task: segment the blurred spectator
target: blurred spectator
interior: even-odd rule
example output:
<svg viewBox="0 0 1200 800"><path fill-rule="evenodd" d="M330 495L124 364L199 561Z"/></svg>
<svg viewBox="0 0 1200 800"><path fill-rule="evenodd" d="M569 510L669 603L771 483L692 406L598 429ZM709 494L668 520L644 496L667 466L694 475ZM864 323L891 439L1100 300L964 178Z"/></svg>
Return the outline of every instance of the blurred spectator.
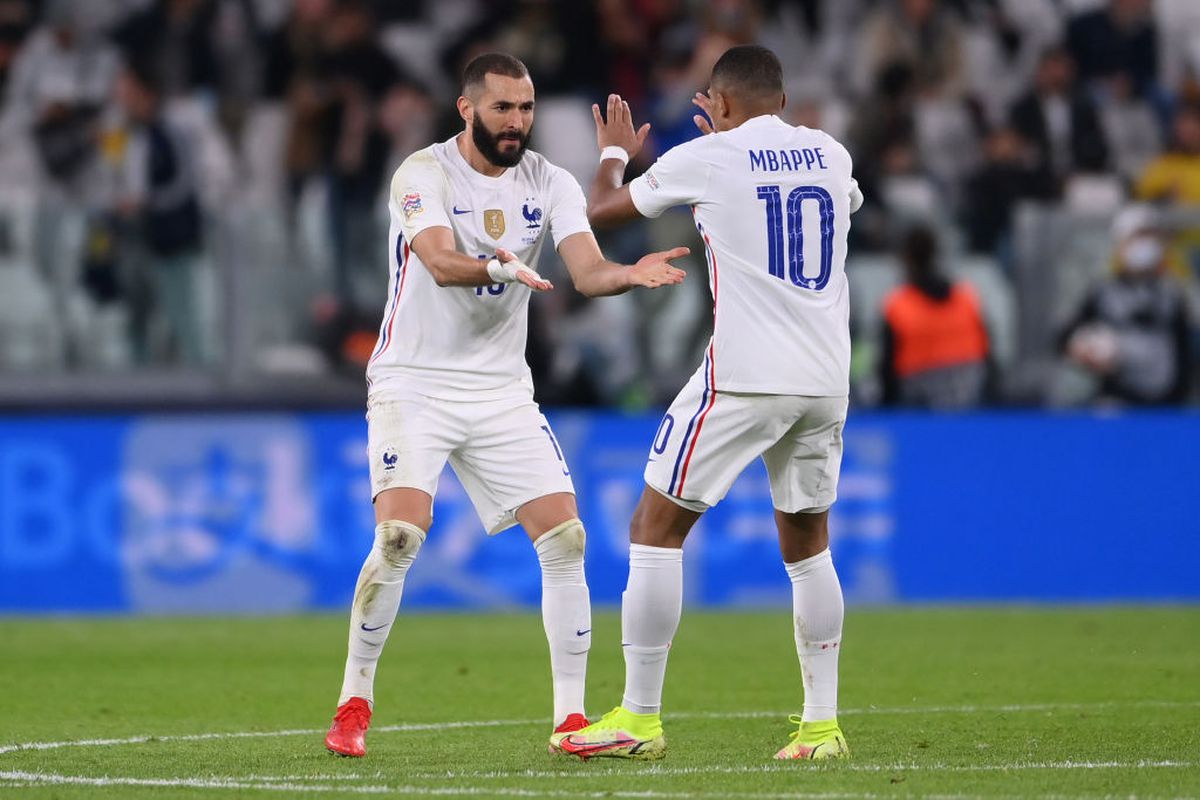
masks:
<svg viewBox="0 0 1200 800"><path fill-rule="evenodd" d="M267 99L285 99L288 106L288 132L284 156L290 191L297 195L305 181L320 174L327 125L323 119L327 104L322 77L324 62L324 35L332 17L334 0L296 0L287 21L269 36L265 44L264 94Z"/></svg>
<svg viewBox="0 0 1200 800"><path fill-rule="evenodd" d="M111 38L121 49L126 62L137 64L144 73L153 73L164 98L203 96L212 101L223 101L226 119L240 114L241 110L227 107L232 102L245 103L253 88L256 55L248 46L254 38L256 22L255 4L250 0L152 0L145 8L131 15L115 28Z"/></svg>
<svg viewBox="0 0 1200 800"><path fill-rule="evenodd" d="M1138 94L1151 94L1155 87L1158 58L1158 40L1151 0L1109 0L1106 7L1083 13L1070 20L1067 30L1067 47L1075 61L1081 78L1087 83L1123 75Z"/></svg>
<svg viewBox="0 0 1200 800"><path fill-rule="evenodd" d="M897 64L907 65L913 75L917 92L920 96L962 97L966 86L963 27L960 22L946 4L936 0L887 0L867 19L858 42L857 55L853 65L856 76L853 83L863 96L877 82L881 72Z"/></svg>
<svg viewBox="0 0 1200 800"><path fill-rule="evenodd" d="M1144 207L1132 207L1121 214L1114 225L1116 274L1093 289L1061 336L1060 345L1069 359L1099 378L1098 399L1105 402L1135 405L1171 404L1184 402L1188 396L1189 334L1185 299L1176 282L1165 276L1166 245L1150 211Z"/></svg>
<svg viewBox="0 0 1200 800"><path fill-rule="evenodd" d="M1076 88L1074 81L1074 67L1068 52L1057 47L1046 52L1039 61L1032 90L1016 102L1011 113L1011 125L1035 149L1038 159L1038 168L1055 178L1061 184L1073 172L1101 172L1107 167L1108 149L1095 105L1085 92Z"/></svg>
<svg viewBox="0 0 1200 800"><path fill-rule="evenodd" d="M1173 204L1188 206L1200 205L1200 106L1186 105L1177 110L1172 127L1173 140L1170 150L1153 159L1147 166L1137 183L1135 191L1139 199L1150 201L1162 201Z"/></svg>
<svg viewBox="0 0 1200 800"><path fill-rule="evenodd" d="M12 65L19 47L33 21L33 9L29 0L0 0L0 103L3 103L5 96Z"/></svg>
<svg viewBox="0 0 1200 800"><path fill-rule="evenodd" d="M33 162L5 165L9 178L27 181L34 193L33 258L51 292L55 315L67 332L68 353L74 361L90 361L89 301L81 290L81 269L90 216L105 200L105 185L96 179L97 149L102 112L111 97L120 56L101 34L103 15L98 5L71 0L52 0L44 7L44 22L29 33L12 64L0 124L0 137L5 149Z"/></svg>
<svg viewBox="0 0 1200 800"><path fill-rule="evenodd" d="M385 52L374 35L374 19L368 5L362 0L341 0L330 19L325 39L326 57L323 76L327 103L328 151L324 158L330 169L329 194L336 294L342 304L352 307L357 305L354 276L359 267L373 264L372 254L377 251L375 213L389 153L388 140L379 123L378 110L388 90L402 78L397 64Z"/></svg>
<svg viewBox="0 0 1200 800"><path fill-rule="evenodd" d="M979 302L973 290L966 284L950 282L939 270L936 238L931 229L917 226L911 229L902 240L901 253L907 282L886 297L883 309L883 355L880 368L884 404L934 409L961 409L978 405L983 401L988 374L989 341Z"/></svg>
<svg viewBox="0 0 1200 800"><path fill-rule="evenodd" d="M1042 53L1062 39L1063 21L1055 0L966 0L965 5L970 23L968 28L967 51L972 101L978 103L988 126L1004 123L1013 102L1027 89Z"/></svg>
<svg viewBox="0 0 1200 800"><path fill-rule="evenodd" d="M994 254L1005 264L1009 261L1009 238L1014 207L1021 199L1045 199L1056 195L1057 187L1051 175L1037 166L1020 137L1011 127L1000 127L990 133L984 143L985 162L967 181L964 220L969 250Z"/></svg>
<svg viewBox="0 0 1200 800"><path fill-rule="evenodd" d="M1111 165L1126 184L1131 184L1137 180L1148 164L1162 149L1162 133L1159 120L1150 102L1135 93L1127 77L1118 75L1109 80L1106 100L1100 108L1104 133L1110 145Z"/></svg>
<svg viewBox="0 0 1200 800"><path fill-rule="evenodd" d="M64 189L79 178L96 154L97 126L100 113L110 96L119 60L116 52L100 35L86 6L76 0L53 0L46 11L46 23L34 30L22 47L12 67L4 114L4 128L19 133L31 130L46 177Z"/></svg>
<svg viewBox="0 0 1200 800"><path fill-rule="evenodd" d="M203 228L197 185L195 158L197 151L191 136L162 113L162 93L149 75L126 68L119 77L116 100L128 124L128 139L120 158L120 175L116 210L121 219L132 227L131 260L140 263L140 272L157 302L161 324L168 330L178 361L198 366L208 360L207 339L202 325L197 278L200 263ZM155 347L152 339L153 307L142 306L135 309L134 319L135 339L144 358Z"/></svg>

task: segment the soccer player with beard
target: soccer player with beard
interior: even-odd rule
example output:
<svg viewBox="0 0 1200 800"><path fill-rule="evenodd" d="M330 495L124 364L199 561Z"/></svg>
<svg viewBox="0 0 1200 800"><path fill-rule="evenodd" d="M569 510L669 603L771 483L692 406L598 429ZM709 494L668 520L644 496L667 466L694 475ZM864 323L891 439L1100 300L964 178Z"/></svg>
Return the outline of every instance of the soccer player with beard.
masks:
<svg viewBox="0 0 1200 800"><path fill-rule="evenodd" d="M457 106L465 125L463 133L411 155L394 174L390 189L389 297L375 351L368 365L368 446L376 526L374 544L358 577L351 612L348 654L337 712L324 744L332 753L362 757L372 712L375 669L399 607L405 578L432 524L432 499L447 460L463 484L489 535L520 523L532 541L542 570L542 614L550 651L554 707L552 743L587 724L583 704L586 663L590 642L590 601L583 568L585 532L578 515L570 472L550 427L534 400L530 372L525 360L529 294L553 287L534 270L548 230L577 290L589 296L616 295L636 286L651 288L679 283L685 274L668 261L688 253L686 247L649 255L630 267L605 260L589 227L583 191L570 175L527 148L534 115L534 88L525 65L511 56L494 52L477 57L467 65Z"/></svg>

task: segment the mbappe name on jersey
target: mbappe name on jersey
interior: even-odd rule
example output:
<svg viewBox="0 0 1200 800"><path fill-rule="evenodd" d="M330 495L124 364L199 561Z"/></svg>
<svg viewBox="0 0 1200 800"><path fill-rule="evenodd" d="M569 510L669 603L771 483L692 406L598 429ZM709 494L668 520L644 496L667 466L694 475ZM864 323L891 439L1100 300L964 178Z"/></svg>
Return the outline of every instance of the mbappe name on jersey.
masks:
<svg viewBox="0 0 1200 800"><path fill-rule="evenodd" d="M826 169L825 157L820 147L813 148L789 149L764 149L747 151L750 159L751 171L775 172Z"/></svg>

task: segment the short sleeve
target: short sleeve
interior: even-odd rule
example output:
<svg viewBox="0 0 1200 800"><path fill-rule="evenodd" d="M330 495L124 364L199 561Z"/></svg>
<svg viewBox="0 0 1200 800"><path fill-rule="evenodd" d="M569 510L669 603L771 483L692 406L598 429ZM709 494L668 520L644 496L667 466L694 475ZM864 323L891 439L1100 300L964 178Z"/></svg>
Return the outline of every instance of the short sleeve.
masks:
<svg viewBox="0 0 1200 800"><path fill-rule="evenodd" d="M414 154L404 161L393 177L391 187L389 207L400 221L405 238L411 242L424 230L431 227L453 228L444 206L447 193L447 179L444 170L429 149Z"/></svg>
<svg viewBox="0 0 1200 800"><path fill-rule="evenodd" d="M629 183L630 194L633 204L641 215L652 218L660 216L668 208L681 205L690 205L700 202L708 184L710 169L708 162L699 157L693 143L703 140L694 140L673 148L663 155L644 173Z"/></svg>
<svg viewBox="0 0 1200 800"><path fill-rule="evenodd" d="M580 186L573 176L564 170L556 167L552 169L550 192L550 227L556 249L564 239L576 233L591 232L591 227L588 221L586 199Z"/></svg>

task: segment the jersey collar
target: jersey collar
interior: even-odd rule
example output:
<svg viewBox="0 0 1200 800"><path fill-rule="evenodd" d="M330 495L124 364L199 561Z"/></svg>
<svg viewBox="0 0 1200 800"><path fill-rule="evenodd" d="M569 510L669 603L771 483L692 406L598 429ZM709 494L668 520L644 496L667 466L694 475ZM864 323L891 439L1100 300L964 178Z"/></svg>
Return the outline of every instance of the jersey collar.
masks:
<svg viewBox="0 0 1200 800"><path fill-rule="evenodd" d="M470 180L483 187L494 188L503 186L511 182L515 167L507 168L498 176L493 177L485 175L473 168L460 151L457 144L458 135L466 134L457 134L446 142L446 146L452 153L451 158L457 162Z"/></svg>

